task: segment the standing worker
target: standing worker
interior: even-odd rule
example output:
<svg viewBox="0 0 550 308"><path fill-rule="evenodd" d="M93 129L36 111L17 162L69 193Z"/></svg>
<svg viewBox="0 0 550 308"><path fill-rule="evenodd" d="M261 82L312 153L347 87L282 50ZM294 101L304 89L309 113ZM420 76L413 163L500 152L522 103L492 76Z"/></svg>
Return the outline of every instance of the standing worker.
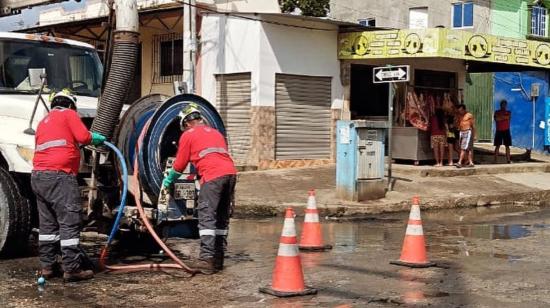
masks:
<svg viewBox="0 0 550 308"><path fill-rule="evenodd" d="M180 112L180 126L183 132L179 140L177 155L172 168L163 181L163 188L170 188L175 180L179 178L189 162L193 164L199 174L201 186L198 202L198 225L201 244L199 259L194 266L204 274L211 274L223 269L224 255L235 186L237 171L229 154L225 139L222 134L215 129L204 124L198 105L191 103Z"/></svg>
<svg viewBox="0 0 550 308"><path fill-rule="evenodd" d="M501 145L505 146L507 164L511 163L510 147L512 144L512 140L510 130L511 112L507 110L507 101L503 99L500 103L500 109L494 113L494 118L496 125L496 129L494 143L495 148L494 153L494 162L497 163L497 157L499 154L499 150Z"/></svg>
<svg viewBox="0 0 550 308"><path fill-rule="evenodd" d="M39 251L41 268L41 275L47 279L60 275L57 257L59 250L62 256L63 277L65 281L78 281L92 278L94 274L92 270L85 270L82 266L84 256L79 245L81 226L81 213L82 207L77 179L80 162L80 152L79 145L101 145L106 139L103 135L88 131L76 111L76 98L66 89L53 95L50 100L51 106L51 111L38 125L35 137L35 150L31 180L32 188L36 196L39 218Z"/></svg>

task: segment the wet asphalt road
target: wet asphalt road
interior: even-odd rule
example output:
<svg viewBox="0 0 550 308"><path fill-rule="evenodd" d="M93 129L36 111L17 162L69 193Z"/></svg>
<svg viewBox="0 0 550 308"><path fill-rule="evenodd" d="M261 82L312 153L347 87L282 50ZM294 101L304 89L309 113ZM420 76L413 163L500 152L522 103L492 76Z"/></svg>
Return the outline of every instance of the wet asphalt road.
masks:
<svg viewBox="0 0 550 308"><path fill-rule="evenodd" d="M98 274L93 281L67 284L55 279L47 282L43 289L36 285L37 257L29 257L12 260L0 260L0 306L5 307L258 307L381 307L404 306L461 307L550 307L550 244L550 209L540 210L533 208L511 208L503 207L431 212L422 214L429 258L442 266L425 269L412 269L390 265L389 261L399 257L407 219L407 214L382 216L356 221L327 220L323 226L326 242L334 245L334 250L322 253L305 253L301 256L307 284L319 289L318 295L287 299L278 299L258 292L258 288L269 284L282 224L282 218L256 220L234 220L231 225L229 256L226 270L220 274L188 278L180 272L162 273ZM169 244L183 256L197 253L198 245L196 241L170 239ZM119 255L120 262L144 262L165 260L159 254L133 253ZM85 236L84 247L92 257L96 257L104 237Z"/></svg>

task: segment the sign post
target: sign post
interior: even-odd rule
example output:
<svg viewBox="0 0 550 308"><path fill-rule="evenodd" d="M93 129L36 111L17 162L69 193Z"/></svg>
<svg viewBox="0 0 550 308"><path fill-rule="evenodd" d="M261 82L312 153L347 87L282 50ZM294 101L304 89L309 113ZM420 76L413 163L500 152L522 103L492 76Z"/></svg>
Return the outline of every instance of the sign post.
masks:
<svg viewBox="0 0 550 308"><path fill-rule="evenodd" d="M394 83L401 82L408 82L410 78L410 68L408 65L394 66L389 65L385 67L373 67L373 83L388 83L388 121L387 119L388 136L388 190L392 192L392 139L393 117L393 111L394 87L395 87Z"/></svg>
<svg viewBox="0 0 550 308"><path fill-rule="evenodd" d="M531 150L535 150L535 140L536 110L536 103L537 99L539 96L540 88L540 84L538 83L534 83L531 85L531 89L532 109L532 141Z"/></svg>

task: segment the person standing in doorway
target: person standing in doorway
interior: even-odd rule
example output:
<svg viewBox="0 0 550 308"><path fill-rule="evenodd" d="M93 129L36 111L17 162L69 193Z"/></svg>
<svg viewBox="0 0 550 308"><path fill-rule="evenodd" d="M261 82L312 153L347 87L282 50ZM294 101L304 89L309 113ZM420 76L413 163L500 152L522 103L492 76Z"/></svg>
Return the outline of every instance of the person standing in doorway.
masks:
<svg viewBox="0 0 550 308"><path fill-rule="evenodd" d="M445 115L442 109L439 108L435 110L435 114L431 117L429 122L431 138L431 146L433 150L436 162L435 166L439 167L443 166L444 155L445 153L445 149L447 146L447 140L445 120Z"/></svg>
<svg viewBox="0 0 550 308"><path fill-rule="evenodd" d="M459 120L460 138L459 142L461 151L459 160L456 166L457 168L466 167L474 167L473 158L473 145L476 134L475 127L475 120L473 114L467 112L466 107L463 103L457 107L460 121ZM466 166L463 162L468 158L468 163Z"/></svg>
<svg viewBox="0 0 550 308"><path fill-rule="evenodd" d="M512 140L510 130L511 112L507 110L507 101L503 99L500 103L500 109L494 113L494 118L496 125L496 129L494 143L495 148L494 153L494 162L497 163L497 158L499 154L499 150L501 145L505 145L506 157L507 163L511 163L510 147L512 144Z"/></svg>

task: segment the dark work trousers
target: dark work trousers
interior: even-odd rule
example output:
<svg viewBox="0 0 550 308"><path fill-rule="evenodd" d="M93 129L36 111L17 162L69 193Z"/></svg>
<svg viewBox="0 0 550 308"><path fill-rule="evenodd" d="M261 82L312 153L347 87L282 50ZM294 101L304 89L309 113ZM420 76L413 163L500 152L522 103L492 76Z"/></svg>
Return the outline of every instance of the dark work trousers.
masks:
<svg viewBox="0 0 550 308"><path fill-rule="evenodd" d="M224 252L226 248L229 223L231 208L234 197L234 192L236 181L236 175L226 175L205 183L201 187L198 202L198 220L199 233L201 240L200 259L207 259L215 257L223 260Z"/></svg>
<svg viewBox="0 0 550 308"><path fill-rule="evenodd" d="M72 272L79 271L83 259L83 255L79 246L79 242L81 227L81 215L82 207L78 185L76 176L62 172L54 171L33 171L31 179L32 188L36 196L39 216L39 247L40 261L42 268L50 268L56 261L58 252L61 250L63 270L66 272Z"/></svg>

